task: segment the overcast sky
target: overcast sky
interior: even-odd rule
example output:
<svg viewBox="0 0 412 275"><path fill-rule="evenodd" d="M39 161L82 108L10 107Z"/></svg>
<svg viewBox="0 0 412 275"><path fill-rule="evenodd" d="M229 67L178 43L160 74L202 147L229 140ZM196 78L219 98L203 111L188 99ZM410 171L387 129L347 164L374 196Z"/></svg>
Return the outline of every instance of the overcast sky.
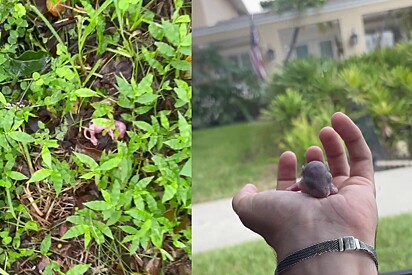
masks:
<svg viewBox="0 0 412 275"><path fill-rule="evenodd" d="M243 0L244 3L246 7L249 11L251 13L258 13L262 11L262 9L260 5L260 1L262 0Z"/></svg>

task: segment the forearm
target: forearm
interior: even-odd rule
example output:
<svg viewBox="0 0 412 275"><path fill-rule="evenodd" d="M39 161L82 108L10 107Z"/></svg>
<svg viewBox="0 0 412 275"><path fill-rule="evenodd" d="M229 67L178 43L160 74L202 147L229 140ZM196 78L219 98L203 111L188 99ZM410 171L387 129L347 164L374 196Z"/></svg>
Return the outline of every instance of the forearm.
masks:
<svg viewBox="0 0 412 275"><path fill-rule="evenodd" d="M312 275L324 274L345 275L349 274L354 275L378 275L377 269L371 257L367 254L361 251L352 251L350 252L331 252L323 254L322 255L313 257L298 263L294 266L286 270L279 275Z"/></svg>

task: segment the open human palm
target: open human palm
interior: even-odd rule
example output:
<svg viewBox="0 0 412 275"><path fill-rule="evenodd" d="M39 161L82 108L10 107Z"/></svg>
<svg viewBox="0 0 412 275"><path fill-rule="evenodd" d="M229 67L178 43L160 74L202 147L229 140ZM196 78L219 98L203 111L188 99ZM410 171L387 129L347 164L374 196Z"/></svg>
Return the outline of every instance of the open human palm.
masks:
<svg viewBox="0 0 412 275"><path fill-rule="evenodd" d="M320 133L320 139L324 148L334 183L338 188L338 193L321 199L300 192L286 191L287 188L296 182L297 166L296 156L291 152L286 152L282 154L279 161L277 190L259 192L253 184L247 184L233 199L233 208L245 226L259 234L276 250L279 261L296 251L322 241L339 238L345 236L353 236L374 247L378 219L375 195L374 174L371 153L358 127L344 113L337 113L332 116L332 127L324 127ZM322 152L319 147L312 147L307 149L306 158L307 163L314 160L324 161ZM340 137L345 143L349 154L350 166L343 146Z"/></svg>

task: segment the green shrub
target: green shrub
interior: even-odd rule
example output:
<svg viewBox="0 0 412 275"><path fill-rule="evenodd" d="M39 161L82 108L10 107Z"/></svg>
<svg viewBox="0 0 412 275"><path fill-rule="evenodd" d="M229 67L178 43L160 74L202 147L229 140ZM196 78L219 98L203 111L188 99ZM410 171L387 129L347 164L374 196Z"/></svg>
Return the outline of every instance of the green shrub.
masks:
<svg viewBox="0 0 412 275"><path fill-rule="evenodd" d="M197 128L202 128L212 126L223 125L241 121L250 121L258 116L265 99L262 90L260 81L251 68L242 68L238 67L229 60L219 55L217 49L213 48L199 50L194 54L193 79L194 83L193 94L193 125Z"/></svg>
<svg viewBox="0 0 412 275"><path fill-rule="evenodd" d="M269 84L267 93L273 95L269 106L263 113L265 118L271 118L275 125L281 125L277 142L282 145L283 149L295 149L302 155L305 147L315 142L319 127L315 118L319 116L329 116L336 111L343 111L350 115L361 127L372 150L378 158L387 157L394 157L396 144L400 141L410 141L410 134L408 130L412 125L408 115L412 112L412 55L410 54L412 47L411 43L402 43L391 49L386 49L341 61L324 60L312 57L306 59L293 61L286 65L281 73L275 75ZM305 142L301 139L302 132L309 136ZM329 119L322 120L324 126L328 124Z"/></svg>

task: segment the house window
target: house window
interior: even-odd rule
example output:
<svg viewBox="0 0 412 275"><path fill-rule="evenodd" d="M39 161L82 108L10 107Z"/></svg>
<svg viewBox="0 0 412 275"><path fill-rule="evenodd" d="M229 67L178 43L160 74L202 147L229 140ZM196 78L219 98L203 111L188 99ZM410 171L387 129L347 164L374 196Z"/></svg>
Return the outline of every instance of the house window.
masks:
<svg viewBox="0 0 412 275"><path fill-rule="evenodd" d="M242 53L240 57L241 57L241 67L248 67L252 66L251 63L250 56L249 52L245 52L247 53Z"/></svg>
<svg viewBox="0 0 412 275"><path fill-rule="evenodd" d="M228 56L227 58L231 61L232 65L233 65L240 68L247 68L251 66L250 55L249 57L249 52L244 52L244 53L233 55Z"/></svg>
<svg viewBox="0 0 412 275"><path fill-rule="evenodd" d="M234 55L230 56L228 58L232 63L234 66L239 66L238 56Z"/></svg>
<svg viewBox="0 0 412 275"><path fill-rule="evenodd" d="M329 41L324 41L319 43L320 49L320 53L322 57L334 58L333 49L332 41L328 40Z"/></svg>
<svg viewBox="0 0 412 275"><path fill-rule="evenodd" d="M304 58L308 56L309 54L308 50L308 46L306 45L299 45L301 46L297 46L295 50L296 52L296 57L299 58Z"/></svg>

